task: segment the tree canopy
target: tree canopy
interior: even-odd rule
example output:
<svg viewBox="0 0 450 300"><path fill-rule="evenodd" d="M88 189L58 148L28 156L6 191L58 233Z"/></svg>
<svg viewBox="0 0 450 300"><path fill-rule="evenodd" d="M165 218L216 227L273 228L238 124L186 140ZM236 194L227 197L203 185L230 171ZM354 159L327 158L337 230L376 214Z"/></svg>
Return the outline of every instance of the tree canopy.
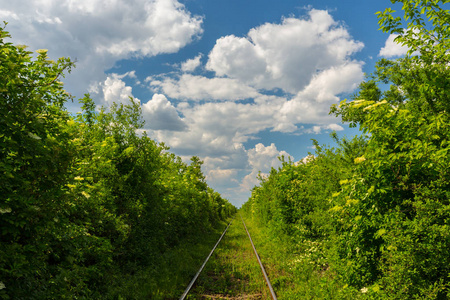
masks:
<svg viewBox="0 0 450 300"><path fill-rule="evenodd" d="M397 35L396 41L409 48L407 56L394 60L382 59L377 63L375 73L368 75L352 99L331 107L331 112L354 127L359 127L363 133L361 137L339 140L335 148L316 147L315 158L300 164L289 163L271 173L253 192L252 197L246 205L246 211L261 220L272 219L271 226L294 237L296 242L308 240L320 243L323 258L317 266L318 272L323 270L324 263L331 275L334 271L345 285L363 291L368 297L396 299L447 299L450 295L449 261L450 238L449 234L450 206L450 123L449 115L450 67L450 14L447 0L391 0L402 4L403 18L390 8L378 13L380 30Z"/></svg>
<svg viewBox="0 0 450 300"><path fill-rule="evenodd" d="M200 236L236 211L235 207L206 185L201 169L201 159L194 157L189 165L169 152L168 148L153 141L145 134L136 133L143 125L139 104L131 99L128 105L116 104L96 111L94 101L87 95L81 99L82 112L74 115L66 111L64 104L73 99L63 88L62 79L75 65L68 57L53 61L48 58L46 50L38 50L36 57L23 46L17 46L7 41L10 35L2 26L0 33L0 179L0 299L64 299L82 298L89 299L107 297L109 287L120 283L124 276L152 266L164 252L177 246L181 241Z"/></svg>

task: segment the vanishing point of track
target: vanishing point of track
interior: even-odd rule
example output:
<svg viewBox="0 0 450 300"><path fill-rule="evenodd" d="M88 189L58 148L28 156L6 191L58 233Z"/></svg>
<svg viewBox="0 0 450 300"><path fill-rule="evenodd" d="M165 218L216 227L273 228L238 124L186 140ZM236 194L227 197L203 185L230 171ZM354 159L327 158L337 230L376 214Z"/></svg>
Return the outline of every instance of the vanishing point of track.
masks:
<svg viewBox="0 0 450 300"><path fill-rule="evenodd" d="M233 220L228 224L228 225L211 251L200 268L191 281L180 298L180 300L184 300L193 286L197 279L200 274L217 247L226 233ZM241 215L241 219L249 239L262 272L264 276L265 281L270 292L271 298L274 300L278 299L277 298L264 267L258 254L253 242L250 234Z"/></svg>

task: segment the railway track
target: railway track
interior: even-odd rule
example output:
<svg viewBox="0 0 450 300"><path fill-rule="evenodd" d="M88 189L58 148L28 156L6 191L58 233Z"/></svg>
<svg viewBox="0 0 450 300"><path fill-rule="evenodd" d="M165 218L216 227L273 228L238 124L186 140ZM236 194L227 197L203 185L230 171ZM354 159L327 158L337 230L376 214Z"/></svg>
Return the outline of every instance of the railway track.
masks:
<svg viewBox="0 0 450 300"><path fill-rule="evenodd" d="M265 283L267 289L263 294L259 294L253 295L258 299L267 299L269 294L271 299L277 299L276 295L273 289L268 276L263 265L255 247L253 241L245 223L242 217L240 217L243 227L249 240L253 251L249 250L246 250L247 252L251 251L258 262L258 264L264 278ZM202 265L189 284L179 299L183 300L192 296L192 290L195 285L198 278L202 272L216 249L220 243L230 227L234 221L234 218L228 225L218 240L205 260ZM214 296L202 295L201 296L202 299L207 299L209 298L216 299ZM243 238L245 235L241 226L241 237ZM206 274L201 277L208 276L212 276L209 274ZM254 268L258 268L253 262ZM249 245L245 248L249 249ZM262 287L264 285L261 280ZM233 236L233 229L231 233ZM237 248L236 251L240 251ZM252 256L252 253L248 254ZM220 299L224 299L221 296Z"/></svg>

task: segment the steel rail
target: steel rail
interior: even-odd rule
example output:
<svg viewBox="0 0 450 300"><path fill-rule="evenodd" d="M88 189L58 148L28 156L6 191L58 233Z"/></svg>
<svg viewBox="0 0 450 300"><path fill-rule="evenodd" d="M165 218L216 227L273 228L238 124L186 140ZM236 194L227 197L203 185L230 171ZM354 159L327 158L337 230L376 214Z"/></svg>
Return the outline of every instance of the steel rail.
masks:
<svg viewBox="0 0 450 300"><path fill-rule="evenodd" d="M211 256L222 239L233 220L232 219L228 225L215 245L202 265L199 270L191 281L186 289L182 295L179 299L182 300L184 300L187 295L197 279L200 274Z"/></svg>
<svg viewBox="0 0 450 300"><path fill-rule="evenodd" d="M271 294L271 298L274 300L278 300L277 299L276 295L271 285L270 281L263 265L257 252L251 237L249 232L243 219L241 215L241 219L242 221L249 238L254 251L255 255L257 259L263 274L267 285L269 289Z"/></svg>

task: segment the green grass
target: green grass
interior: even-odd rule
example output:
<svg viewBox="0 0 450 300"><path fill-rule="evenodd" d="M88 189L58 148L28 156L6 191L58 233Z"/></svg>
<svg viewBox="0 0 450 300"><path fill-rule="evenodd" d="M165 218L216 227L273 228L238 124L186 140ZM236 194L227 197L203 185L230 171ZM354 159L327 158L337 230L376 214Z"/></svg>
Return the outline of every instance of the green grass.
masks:
<svg viewBox="0 0 450 300"><path fill-rule="evenodd" d="M288 237L278 236L269 232L267 228L259 226L250 219L245 219L247 227L252 236L253 241L267 272L278 299L290 299L294 300L309 299L365 299L366 295L360 291L347 287L341 283L333 271L324 260L321 254L321 245L310 241L304 241L295 246L287 242Z"/></svg>
<svg viewBox="0 0 450 300"><path fill-rule="evenodd" d="M237 216L228 230L226 234L202 272L187 299L270 299L270 295L251 245L239 216Z"/></svg>
<svg viewBox="0 0 450 300"><path fill-rule="evenodd" d="M322 265L320 246L310 241L305 241L295 247L286 242L288 237L277 236L264 227L257 224L250 219L245 219L246 224L270 279L279 300L290 299L300 300L305 299L365 299L366 295L358 290L343 286L335 274L326 264ZM244 227L238 214L197 280L187 299L270 299L270 295ZM206 235L200 236L194 240L182 242L176 249L168 251L158 258L153 268L142 269L134 274L119 278L109 289L106 299L178 299L196 273L226 227L225 221L218 228Z"/></svg>
<svg viewBox="0 0 450 300"><path fill-rule="evenodd" d="M111 285L105 298L110 299L177 299L180 297L191 280L196 273L226 227L227 223L223 221L217 228L206 234L200 235L194 239L182 241L175 249L167 251L159 257L155 259L155 264L150 268L142 269L131 275L124 276L120 278L116 278Z"/></svg>

